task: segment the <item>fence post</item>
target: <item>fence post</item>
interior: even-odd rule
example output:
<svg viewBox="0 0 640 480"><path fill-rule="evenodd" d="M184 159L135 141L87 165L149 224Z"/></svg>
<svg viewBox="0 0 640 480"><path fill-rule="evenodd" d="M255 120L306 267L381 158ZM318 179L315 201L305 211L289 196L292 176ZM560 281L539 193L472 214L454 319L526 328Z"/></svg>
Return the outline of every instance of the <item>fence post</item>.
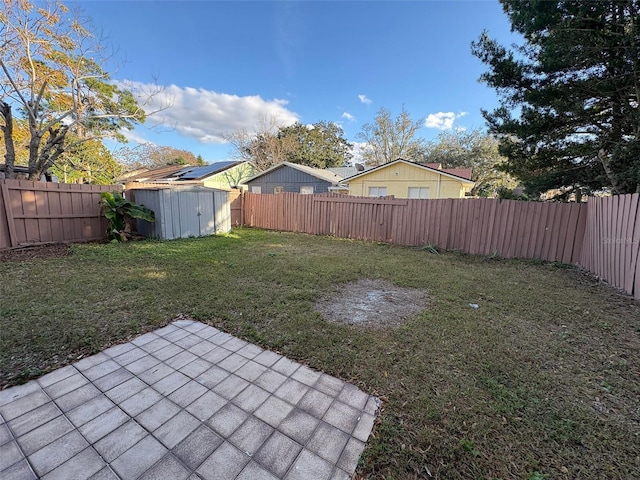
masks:
<svg viewBox="0 0 640 480"><path fill-rule="evenodd" d="M0 186L2 196L9 235L10 245L12 247L17 246L17 237L15 229L15 222L14 220L11 202L9 190L4 180Z"/></svg>

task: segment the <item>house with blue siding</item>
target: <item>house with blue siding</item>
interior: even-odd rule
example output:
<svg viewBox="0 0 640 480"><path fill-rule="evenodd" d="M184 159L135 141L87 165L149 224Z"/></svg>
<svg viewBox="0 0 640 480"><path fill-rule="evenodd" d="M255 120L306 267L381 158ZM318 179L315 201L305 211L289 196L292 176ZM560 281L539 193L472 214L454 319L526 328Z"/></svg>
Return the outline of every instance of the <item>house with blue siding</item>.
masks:
<svg viewBox="0 0 640 480"><path fill-rule="evenodd" d="M267 194L289 192L307 194L328 193L332 187L338 187L342 177L328 170L319 169L303 165L286 162L282 162L258 174L244 182L248 187L248 191L252 193Z"/></svg>

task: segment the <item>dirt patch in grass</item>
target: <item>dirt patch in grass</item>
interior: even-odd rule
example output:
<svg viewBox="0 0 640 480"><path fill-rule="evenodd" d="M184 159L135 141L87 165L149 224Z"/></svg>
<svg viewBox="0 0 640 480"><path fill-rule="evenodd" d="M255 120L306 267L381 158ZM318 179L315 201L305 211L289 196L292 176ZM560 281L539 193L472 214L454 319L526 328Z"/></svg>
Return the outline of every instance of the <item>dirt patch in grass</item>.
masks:
<svg viewBox="0 0 640 480"><path fill-rule="evenodd" d="M328 320L334 322L367 327L398 327L408 318L424 310L427 305L427 296L425 291L420 289L399 287L388 281L379 279L363 279L341 286L335 295L325 297L316 303L315 309Z"/></svg>
<svg viewBox="0 0 640 480"><path fill-rule="evenodd" d="M0 250L0 262L15 262L26 261L37 258L56 258L68 256L70 253L70 248L69 244L59 243L37 245Z"/></svg>

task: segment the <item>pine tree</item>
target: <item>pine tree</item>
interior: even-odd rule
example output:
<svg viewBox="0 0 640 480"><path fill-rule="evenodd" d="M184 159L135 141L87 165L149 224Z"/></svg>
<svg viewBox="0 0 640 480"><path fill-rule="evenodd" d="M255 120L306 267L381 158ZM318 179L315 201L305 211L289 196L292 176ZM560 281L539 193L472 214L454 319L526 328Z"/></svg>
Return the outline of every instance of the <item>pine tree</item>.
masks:
<svg viewBox="0 0 640 480"><path fill-rule="evenodd" d="M640 112L639 108L640 84L640 0L570 1L500 0L515 32L522 34L526 43L509 50L490 38L486 31L472 46L472 53L490 68L480 79L498 91L502 105L492 112L482 111L491 132L501 139L500 151L507 159L504 169L521 180L532 194L554 188L585 193L604 188L618 194L640 192Z"/></svg>

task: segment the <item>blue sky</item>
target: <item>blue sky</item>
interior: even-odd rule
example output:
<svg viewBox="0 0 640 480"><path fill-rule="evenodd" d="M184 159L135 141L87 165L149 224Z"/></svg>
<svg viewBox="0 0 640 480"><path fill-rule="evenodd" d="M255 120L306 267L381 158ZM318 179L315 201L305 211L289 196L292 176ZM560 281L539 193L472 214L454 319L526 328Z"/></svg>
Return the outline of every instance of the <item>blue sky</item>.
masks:
<svg viewBox="0 0 640 480"><path fill-rule="evenodd" d="M479 110L497 106L496 93L476 80L486 68L470 52L470 44L485 29L504 45L517 41L498 0L404 1L299 1L295 2L249 1L84 1L68 5L77 5L115 51L108 69L114 78L148 91L154 82L164 88L149 108L170 105L129 135L131 142L144 141L189 150L210 162L227 158L231 147L223 140L224 133L241 129L252 131L263 117L276 117L280 123L332 121L341 124L349 141L355 142L363 124L372 121L381 106L397 115L404 106L413 119L423 122L420 135L431 141L444 129L485 127Z"/></svg>

